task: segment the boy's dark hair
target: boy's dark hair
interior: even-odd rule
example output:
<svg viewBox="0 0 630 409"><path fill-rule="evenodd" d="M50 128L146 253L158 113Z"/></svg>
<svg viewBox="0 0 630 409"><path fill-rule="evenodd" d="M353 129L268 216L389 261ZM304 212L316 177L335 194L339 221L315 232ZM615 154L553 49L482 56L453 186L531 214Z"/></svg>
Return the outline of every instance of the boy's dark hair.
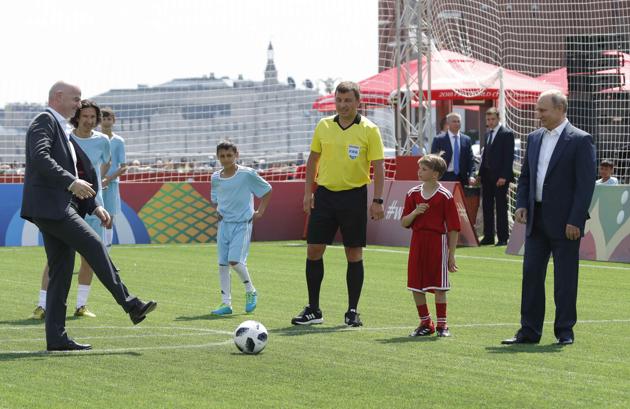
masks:
<svg viewBox="0 0 630 409"><path fill-rule="evenodd" d="M115 114L112 108L108 107L105 107L101 109L102 116L103 118L110 117L115 118Z"/></svg>
<svg viewBox="0 0 630 409"><path fill-rule="evenodd" d="M83 109L90 108L94 108L96 112L96 126L100 124L102 118L101 114L101 110L99 106L93 101L85 99L81 101L81 106L76 111L74 115L70 120L70 123L76 128L78 127L80 114Z"/></svg>
<svg viewBox="0 0 630 409"><path fill-rule="evenodd" d="M600 162L600 166L604 167L608 167L612 169L614 168L614 165L612 161L608 159L604 159Z"/></svg>
<svg viewBox="0 0 630 409"><path fill-rule="evenodd" d="M228 140L223 140L225 141L222 141L217 145L216 152L218 154L220 150L232 150L236 153L238 153L238 150L237 145L232 142Z"/></svg>
<svg viewBox="0 0 630 409"><path fill-rule="evenodd" d="M335 93L335 97L338 93L342 93L353 92L357 100L361 99L360 98L360 89L358 84L354 82L348 81L344 81L340 83L336 86Z"/></svg>
<svg viewBox="0 0 630 409"><path fill-rule="evenodd" d="M436 172L438 172L439 176L438 178L441 178L445 172L447 168L446 161L442 157L443 151L438 154L429 154L425 155L420 159L418 161L418 166L423 165Z"/></svg>

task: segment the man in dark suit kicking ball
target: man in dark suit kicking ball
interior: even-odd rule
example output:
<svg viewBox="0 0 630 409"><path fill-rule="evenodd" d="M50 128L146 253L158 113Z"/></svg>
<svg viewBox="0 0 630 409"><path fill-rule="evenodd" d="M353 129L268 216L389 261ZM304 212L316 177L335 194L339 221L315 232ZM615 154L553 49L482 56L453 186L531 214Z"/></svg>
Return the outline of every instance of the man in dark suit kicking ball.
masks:
<svg viewBox="0 0 630 409"><path fill-rule="evenodd" d="M523 268L521 310L521 327L513 338L503 340L502 344L534 344L539 342L542 334L545 311L545 277L549 258L553 254L554 272L554 299L556 304L554 331L558 345L569 345L574 343L573 328L577 320L576 304L578 283L579 249L594 189L596 174L595 150L591 135L571 125L566 117L568 104L567 99L560 91L550 90L541 94L536 105L537 115L543 127L531 133L527 139L527 148L518 182L515 221L526 224L526 235Z"/></svg>
<svg viewBox="0 0 630 409"><path fill-rule="evenodd" d="M68 337L65 328L66 302L71 282L76 250L86 259L100 280L130 317L134 325L139 323L158 305L153 300L145 303L129 293L107 253L105 245L83 218L87 214L97 215L105 227L110 224L110 216L103 207L97 206L94 199L98 185L95 172L87 156L69 136L71 129L66 120L73 116L82 101L79 87L59 81L49 91L48 108L37 116L30 125L26 137L26 163L21 216L37 225L42 234L49 267L49 280L45 321L47 346L48 351L70 351L91 349L91 345L77 343Z"/></svg>

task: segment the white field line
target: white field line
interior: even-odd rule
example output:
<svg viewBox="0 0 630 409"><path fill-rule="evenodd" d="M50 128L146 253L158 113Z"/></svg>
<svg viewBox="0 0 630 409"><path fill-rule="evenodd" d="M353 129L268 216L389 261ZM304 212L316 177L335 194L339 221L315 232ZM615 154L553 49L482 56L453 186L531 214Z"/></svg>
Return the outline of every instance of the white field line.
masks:
<svg viewBox="0 0 630 409"><path fill-rule="evenodd" d="M189 345L154 346L146 347L115 348L105 349L96 349L84 351L57 351L53 352L43 351L0 351L0 354L28 355L39 356L65 354L74 354L78 355L93 354L124 353L142 351L169 350L177 350L192 349L207 348L227 345L233 343L232 339L225 341L201 344Z"/></svg>

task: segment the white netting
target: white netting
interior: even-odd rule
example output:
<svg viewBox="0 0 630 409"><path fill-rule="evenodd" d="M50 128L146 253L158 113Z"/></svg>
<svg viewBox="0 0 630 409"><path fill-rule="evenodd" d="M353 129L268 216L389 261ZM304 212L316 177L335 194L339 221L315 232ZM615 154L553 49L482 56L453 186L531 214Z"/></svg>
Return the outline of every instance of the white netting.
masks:
<svg viewBox="0 0 630 409"><path fill-rule="evenodd" d="M489 104L497 105L505 114L505 121L517 134L517 159L524 148L526 135L539 126L534 118L533 103L542 88L558 87L570 93L570 121L595 135L598 160L608 158L615 162L615 174L623 182L630 183L630 100L629 96L630 65L628 33L630 29L630 2L602 0L597 1L379 0L377 20L356 23L378 25L378 69L371 78L351 78L361 82L365 114L380 125L389 157L399 153L422 153L437 130L440 119L451 109L463 115L463 130L476 139L485 132L483 113ZM254 61L265 73L265 81L215 76L165 79L161 85L111 90L98 95L87 95L103 106L113 107L117 117L116 131L126 139L128 161L137 163L127 180L206 180L215 165L214 150L219 139L230 138L241 147L243 163L260 168L271 180L303 178L303 165L314 126L322 116L332 113L335 104L326 95L339 80L335 74L340 64L374 64L373 60L363 62L352 51L352 41L375 41L371 39L338 38L341 45L347 43L349 57L346 61L330 60L330 77L323 81L299 82L278 78L273 56L268 60ZM5 181L18 181L24 159L24 134L29 121L43 106L36 104L7 103L0 111L0 169ZM417 76L418 46L431 56L431 110L419 109L427 105L427 85L430 75L424 70L420 85ZM352 14L341 3L332 13ZM315 42L319 33L300 33ZM3 79L0 88L7 87L12 79ZM401 64L401 73L387 71ZM301 5L290 3L297 10Z"/></svg>

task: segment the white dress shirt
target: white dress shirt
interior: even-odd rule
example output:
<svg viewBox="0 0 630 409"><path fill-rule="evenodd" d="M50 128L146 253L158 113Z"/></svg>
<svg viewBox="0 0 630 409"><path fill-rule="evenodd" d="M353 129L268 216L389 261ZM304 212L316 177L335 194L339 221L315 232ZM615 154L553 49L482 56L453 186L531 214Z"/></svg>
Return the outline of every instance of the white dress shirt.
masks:
<svg viewBox="0 0 630 409"><path fill-rule="evenodd" d="M543 196L543 187L550 160L560 136L569 122L566 118L559 126L552 130L545 130L542 139L538 161L536 177L536 185L535 200L538 202L542 202Z"/></svg>
<svg viewBox="0 0 630 409"><path fill-rule="evenodd" d="M452 172L454 172L454 161L460 159L454 157L455 137L459 138L459 151L461 157L461 134L458 132L457 134L453 134L450 130L447 131L449 138L453 154L453 157L448 166L447 171Z"/></svg>

